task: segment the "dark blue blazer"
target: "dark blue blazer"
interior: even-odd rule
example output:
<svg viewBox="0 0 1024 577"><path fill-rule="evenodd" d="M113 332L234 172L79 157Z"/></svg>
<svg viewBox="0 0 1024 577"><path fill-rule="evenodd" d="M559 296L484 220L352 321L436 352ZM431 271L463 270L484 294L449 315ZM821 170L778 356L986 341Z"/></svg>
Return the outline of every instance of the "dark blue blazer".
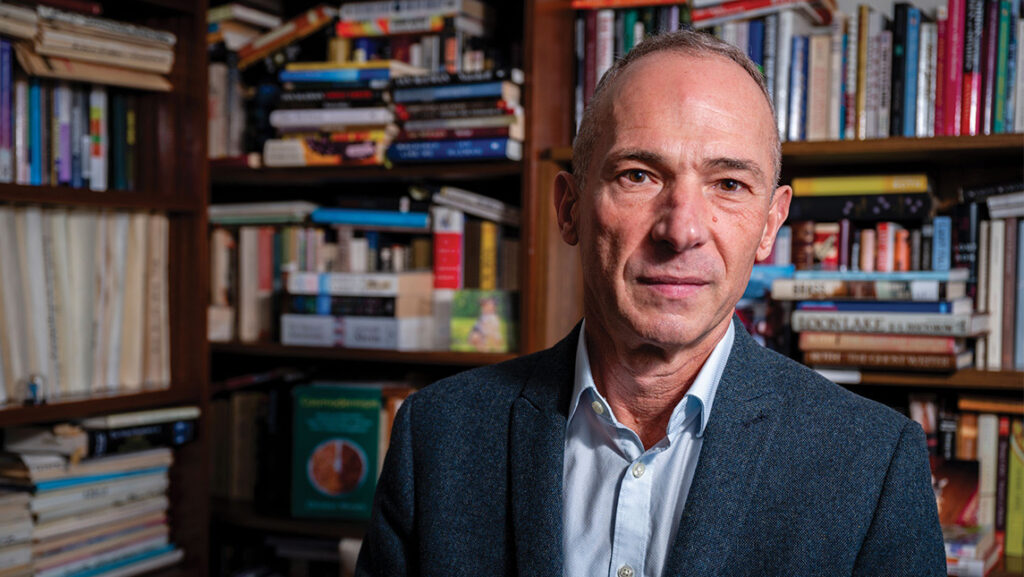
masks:
<svg viewBox="0 0 1024 577"><path fill-rule="evenodd" d="M945 558L923 431L916 423L888 408L848 392L789 359L761 347L737 324L735 342L719 385L690 492L665 569L665 576L809 576L814 575L945 576ZM432 384L408 399L398 413L375 500L374 513L356 569L357 576L499 576L560 577L562 573L562 478L564 438L580 326L553 348L497 365L472 370Z"/></svg>

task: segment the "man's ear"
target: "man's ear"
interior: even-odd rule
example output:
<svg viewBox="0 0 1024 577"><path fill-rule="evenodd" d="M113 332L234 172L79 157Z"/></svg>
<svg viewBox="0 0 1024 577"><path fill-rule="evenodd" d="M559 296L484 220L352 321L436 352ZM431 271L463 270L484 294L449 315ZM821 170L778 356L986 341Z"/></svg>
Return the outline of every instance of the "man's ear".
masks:
<svg viewBox="0 0 1024 577"><path fill-rule="evenodd" d="M787 219L793 190L787 185L776 188L769 209L765 227L761 237L756 256L757 262L767 258L770 254L779 229Z"/></svg>
<svg viewBox="0 0 1024 577"><path fill-rule="evenodd" d="M570 245L575 245L579 242L578 220L578 211L579 191L574 178L571 174L561 170L555 178L553 199L557 222L564 242Z"/></svg>

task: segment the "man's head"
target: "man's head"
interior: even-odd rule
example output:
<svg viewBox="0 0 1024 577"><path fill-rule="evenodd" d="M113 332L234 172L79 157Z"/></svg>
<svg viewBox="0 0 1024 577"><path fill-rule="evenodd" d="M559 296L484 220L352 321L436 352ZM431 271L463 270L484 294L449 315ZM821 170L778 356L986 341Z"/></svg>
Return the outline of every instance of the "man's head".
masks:
<svg viewBox="0 0 1024 577"><path fill-rule="evenodd" d="M779 148L773 112L758 71L743 54L699 33L681 32L645 41L604 77L586 114L574 150L574 175L562 172L555 182L555 207L564 241L579 244L584 272L584 308L589 324L626 348L651 347L667 351L691 349L726 330L735 304L745 289L754 259L766 257L787 214L792 190L777 186Z"/></svg>

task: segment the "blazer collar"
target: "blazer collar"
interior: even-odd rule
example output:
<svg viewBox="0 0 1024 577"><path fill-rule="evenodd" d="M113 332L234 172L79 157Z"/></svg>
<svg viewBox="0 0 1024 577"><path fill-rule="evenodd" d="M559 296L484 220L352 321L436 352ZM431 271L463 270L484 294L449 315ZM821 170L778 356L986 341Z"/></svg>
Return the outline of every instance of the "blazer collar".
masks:
<svg viewBox="0 0 1024 577"><path fill-rule="evenodd" d="M769 367L765 361L767 352L749 336L737 319L735 342L717 391L715 403L706 431L693 481L665 568L664 575L723 575L730 549L741 542L747 514L754 500L753 489L758 486L757 479L763 472L762 463L771 446L774 430L778 423L777 412L780 397L763 374Z"/></svg>

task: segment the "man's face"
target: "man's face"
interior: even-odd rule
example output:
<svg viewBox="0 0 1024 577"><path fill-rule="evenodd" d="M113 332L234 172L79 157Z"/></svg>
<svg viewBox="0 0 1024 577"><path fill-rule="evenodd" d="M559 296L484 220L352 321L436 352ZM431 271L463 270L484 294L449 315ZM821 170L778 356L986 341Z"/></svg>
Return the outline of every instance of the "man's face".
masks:
<svg viewBox="0 0 1024 577"><path fill-rule="evenodd" d="M768 256L777 231L787 216L791 190L782 186L773 194L773 132L776 126L760 89L740 66L720 56L696 57L662 53L646 57L630 67L611 88L601 117L608 120L597 137L585 181L587 189L579 192L569 175L561 175L556 186L556 206L564 240L573 244L579 241L585 280L585 313L617 342L630 348L652 346L666 350L682 350L696 345L712 334L721 336L748 281L753 261Z"/></svg>

